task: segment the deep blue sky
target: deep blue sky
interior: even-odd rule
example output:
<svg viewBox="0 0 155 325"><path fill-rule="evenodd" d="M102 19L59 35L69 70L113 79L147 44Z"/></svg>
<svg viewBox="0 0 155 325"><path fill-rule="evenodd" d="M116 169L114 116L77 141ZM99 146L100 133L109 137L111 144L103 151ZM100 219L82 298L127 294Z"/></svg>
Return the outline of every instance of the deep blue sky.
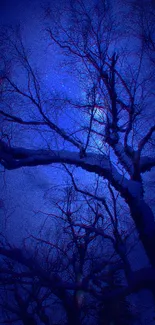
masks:
<svg viewBox="0 0 155 325"><path fill-rule="evenodd" d="M16 21L22 21L23 17L28 14L29 14L30 16L35 9L35 14L36 16L36 11L39 11L39 3L40 1L35 0L29 1L31 0L1 0L0 4L1 22L6 23L13 23ZM45 2L47 1L42 1L42 3Z"/></svg>

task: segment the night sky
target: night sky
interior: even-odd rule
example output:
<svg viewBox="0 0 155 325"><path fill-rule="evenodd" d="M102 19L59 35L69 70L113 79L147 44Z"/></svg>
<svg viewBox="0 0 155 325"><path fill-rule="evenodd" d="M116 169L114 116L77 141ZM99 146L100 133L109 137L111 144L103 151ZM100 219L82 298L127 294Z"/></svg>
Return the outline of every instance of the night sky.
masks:
<svg viewBox="0 0 155 325"><path fill-rule="evenodd" d="M91 72L89 66L83 65L69 56L64 55L63 50L51 41L46 29L50 26L54 26L54 18L56 18L53 8L55 1L10 0L0 2L0 30L3 31L7 26L11 25L11 41L17 40L14 32L17 25L20 24L23 43L30 53L30 62L40 82L41 98L45 112L57 125L81 141L86 140L85 132L89 125L89 120L84 107L80 109L71 105L72 100L78 107L79 102L85 103L91 101L93 67ZM0 226L1 232L5 234L13 245L21 247L23 239L31 234L37 236L41 234L48 235L53 231L52 218L48 218L42 213L55 213L57 209L53 202L65 200L65 191L71 185L71 177L66 172L65 166L61 164L54 164L45 166L29 167L12 170L5 170L1 167L0 181L1 199L0 213L1 221ZM139 54L141 42L132 27L132 19L124 20L124 26L120 24L121 18L118 10L122 10L124 17L129 15L128 6L121 6L120 2L114 6L117 13L114 21L115 30L108 48L109 62L115 50L119 57L117 68L120 74L127 80L129 87L123 94L123 87L117 78L117 90L121 95L127 108L128 102L128 92L135 92L136 109L143 108L142 116L143 120L138 117L136 124L129 137L130 146L134 143L135 151L137 147L137 141L145 134L145 130L153 124L154 112L152 102L154 94L154 78L151 74L152 68L148 59ZM69 150L79 152L77 148L43 126L38 130L36 126L30 126L17 125L12 123L11 130L12 137L11 142L13 146L24 147L28 149ZM88 146L89 152L110 155L116 170L129 180L129 174L124 172L113 151L109 151L108 146L104 144L101 137L96 135L96 132L103 132L103 126L106 120L106 113L101 112L100 108L101 104L107 109L110 105L107 99L102 100L103 90L99 87L97 95L96 114L93 118L102 119L103 123L96 128L94 123L94 133ZM108 188L107 180L102 188L102 177L73 166L69 170L73 172L78 185L88 188L92 194L95 188L98 195L105 195L111 210L111 204ZM11 109L17 117L27 120L38 120L39 114L35 107L25 98L21 99L9 91L7 113ZM10 45L5 47L4 56L13 58L9 68L14 80L21 89L25 90L27 86L34 89L27 81L29 77L22 66L23 62L18 60ZM154 169L143 177L144 189L146 202L150 202L152 210L155 211L154 196ZM147 257L143 252L141 244L136 243L136 249L130 255L133 271L149 265ZM120 196L118 196L118 210L122 221L119 225L121 230L125 232L129 227L133 227L133 223ZM154 153L154 139L149 142L144 152L152 157ZM72 24L67 14L62 11L63 21L68 30ZM139 305L145 303L145 290L141 297L132 298ZM127 113L120 115L120 124L126 126ZM59 6L67 11L65 1L60 1ZM137 233L134 229L131 241L137 240ZM6 134L8 130L6 125L2 127L1 134ZM86 220L89 216L86 207L82 207L81 211L86 211ZM60 36L62 42L66 39L62 32ZM123 142L123 131L119 137ZM77 206L81 204L79 196ZM44 222L44 231L41 230ZM19 39L16 44L20 46ZM146 190L149 185L150 192ZM111 20L114 14L112 10ZM2 110L5 107L2 102ZM94 45L92 39L92 50ZM143 97L143 104L140 103ZM111 226L107 225L108 230ZM137 250L139 254L137 259ZM4 140L8 139L4 136Z"/></svg>
<svg viewBox="0 0 155 325"><path fill-rule="evenodd" d="M14 28L19 22L21 27L25 46L31 50L31 63L38 68L43 86L45 97L47 96L47 100L57 94L65 97L66 95L74 99L84 98L85 94L85 89L81 86L81 82L77 77L73 70L69 70L64 61L65 59L58 47L53 45L51 47L44 29L46 14L43 9L46 5L47 1L41 2L41 7L37 0L35 1L16 1L13 3L4 3L1 9L1 14L4 21L4 25L11 24ZM63 167L48 166L46 167L39 166L34 169L29 168L11 171L5 171L5 175L1 174L2 199L4 203L5 211L1 210L2 215L9 214L9 222L2 221L2 230L4 228L8 236L15 245L21 244L23 238L32 232L36 233L41 226L44 219L42 215L38 216L37 211L47 212L51 211L51 204L48 199L45 199L45 191L58 187L58 192L57 196L59 196L59 188L65 187L70 183L70 179L66 174ZM27 128L20 127L14 139L16 145L24 145L28 147L33 143L34 148L46 146L46 138L49 144L52 143L51 148L56 150L60 145L66 149L71 149L70 144L65 143L51 134L45 130L34 135L33 128L30 132ZM57 107L56 119L63 128L68 129L68 123L70 128L72 123L73 130L76 129L78 118L80 124L81 114L77 111L72 113L71 109L67 112L61 108L58 103ZM19 65L15 63L14 72L13 76L19 85L25 84L25 73L20 69ZM12 102L12 107L18 115L23 118L35 117L30 110L25 110L18 109L18 102ZM94 175L87 175L81 170L77 169L74 174L81 178L82 184L91 184L94 179Z"/></svg>

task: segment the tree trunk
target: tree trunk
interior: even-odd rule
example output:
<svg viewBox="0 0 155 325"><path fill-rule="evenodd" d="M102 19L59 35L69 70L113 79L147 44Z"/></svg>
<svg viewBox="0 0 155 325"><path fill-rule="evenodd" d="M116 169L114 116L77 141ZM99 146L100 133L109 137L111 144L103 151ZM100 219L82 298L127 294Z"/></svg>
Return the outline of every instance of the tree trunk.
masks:
<svg viewBox="0 0 155 325"><path fill-rule="evenodd" d="M68 322L68 325L74 325L72 324L77 325L81 325L81 323L78 310L73 309L72 311L72 308L70 308L66 310Z"/></svg>
<svg viewBox="0 0 155 325"><path fill-rule="evenodd" d="M75 297L70 297L70 302L68 299L64 301L64 305L63 303L66 312L67 318L67 325L81 325L80 315L80 311L76 303Z"/></svg>
<svg viewBox="0 0 155 325"><path fill-rule="evenodd" d="M145 202L143 198L138 198L128 197L126 201L127 201L128 204L130 209L131 215L135 223L137 230L139 234L139 237L144 247L144 248L149 260L152 267L155 267L155 222L153 213L151 209Z"/></svg>

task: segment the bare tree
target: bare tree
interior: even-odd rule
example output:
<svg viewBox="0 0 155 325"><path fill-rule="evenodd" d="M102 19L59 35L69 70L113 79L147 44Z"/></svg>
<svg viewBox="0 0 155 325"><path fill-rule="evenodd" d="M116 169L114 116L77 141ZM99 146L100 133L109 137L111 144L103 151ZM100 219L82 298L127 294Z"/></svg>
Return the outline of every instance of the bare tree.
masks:
<svg viewBox="0 0 155 325"><path fill-rule="evenodd" d="M40 68L41 74L44 67L35 67L33 56L27 51L19 30L6 32L2 58L4 66L2 75L3 83L0 112L2 123L0 147L0 157L1 165L6 169L11 170L23 167L34 167L39 165L62 164L67 165L69 170L74 166L84 170L87 179L94 174L98 175L103 185L109 183L110 189L119 193L129 211L149 260L150 268L139 270L138 277L149 288L154 291L155 245L155 225L152 207L145 201L145 192L147 188L144 183L143 176L155 166L154 150L154 135L155 127L153 114L154 92L150 92L154 76L150 69L145 69L146 65L150 59L144 49L143 42L133 30L133 23L124 6L120 12L115 6L111 6L102 1L88 3L81 0L75 2L71 1L63 7L54 9L51 21L48 13L46 36L49 48L59 49L61 54L67 57L63 63L71 77L78 81L81 94L77 96L66 94L53 95L51 91L46 90L37 69ZM129 32L122 31L122 21L126 23ZM34 149L33 141L34 135L38 142L38 148ZM86 230L92 231L91 226L81 225ZM147 45L152 52L152 35L151 40ZM25 143L25 135L27 131L31 134ZM19 82L19 75L22 71L23 80Z"/></svg>
<svg viewBox="0 0 155 325"><path fill-rule="evenodd" d="M66 197L56 200L57 214L52 213L53 223L56 223L56 227L57 231L48 238L43 233L44 230L42 226L40 236L37 237L32 234L24 239L22 248L16 248L12 246L3 239L1 242L0 254L3 259L1 266L0 278L1 288L1 306L4 322L15 322L20 320L24 324L37 324L41 322L44 324L63 324L66 316L66 324L81 324L90 323L109 324L113 321L117 324L131 324L135 316L131 310L132 302L125 300L131 292L138 291L145 286L141 280L137 283L134 278L137 274L131 271L129 263L129 251L132 245L126 245L126 241L129 234L125 236L119 233L118 226L111 221L111 226L113 233L109 228L109 222L104 220L104 211L99 205L97 201L87 200L88 209L86 214L85 208L86 202L82 204L74 200L74 193L73 186L67 189ZM55 305L59 310L59 317L52 314ZM78 220L86 220L88 212L89 216L87 223L83 223ZM125 319L128 311L128 320ZM126 284L123 283L126 277ZM113 217L110 213L109 218ZM108 306L111 306L109 311Z"/></svg>

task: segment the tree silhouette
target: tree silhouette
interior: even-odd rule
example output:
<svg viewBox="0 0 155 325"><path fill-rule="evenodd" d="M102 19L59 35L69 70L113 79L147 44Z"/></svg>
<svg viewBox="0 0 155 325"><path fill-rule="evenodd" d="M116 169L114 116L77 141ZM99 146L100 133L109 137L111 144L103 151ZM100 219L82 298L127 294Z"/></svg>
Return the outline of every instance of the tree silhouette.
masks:
<svg viewBox="0 0 155 325"><path fill-rule="evenodd" d="M100 202L106 211L106 218L111 213L103 191L109 191L115 207L115 195L118 196L119 204L126 208L134 223L140 240L147 255L149 267L140 269L133 274L122 248L122 239L118 230L117 218L113 223L113 235L116 241L112 241L115 249L120 255L126 269L127 287L109 292L109 300L114 296L125 295L147 288L155 293L155 255L154 251L155 243L155 225L153 208L146 198L148 188L144 176L148 171L152 171L155 165L154 148L154 133L155 129L153 113L154 93L152 87L154 80L154 37L152 27L155 7L149 1L150 11L146 11L145 2L142 7L137 6L139 2L135 0L136 8L135 12L131 19L132 6L130 2L125 8L119 1L117 8L104 1L93 1L88 4L82 0L69 2L60 8L57 4L46 18L46 37L48 48L52 50L51 61L53 53L57 50L60 55L60 69L69 74L71 80L78 81L78 95L61 92L52 93L51 89L47 87L42 79L43 68L39 60L35 67L33 54L26 50L25 42L19 28L3 30L1 46L3 67L1 75L1 105L0 114L1 122L0 161L2 166L7 170L47 165L61 164L71 179L76 191ZM79 273L81 274L90 236L98 235L105 236L102 226L96 229L94 223L87 224L82 221L72 225L83 229L85 236L80 242L75 237L73 241L76 246L76 254L79 258ZM83 173L86 180L98 176L100 186L96 187L96 191L86 188L81 177ZM113 211L118 216L118 208ZM65 218L69 221L70 213ZM77 176L77 167L80 172ZM107 301L108 295L104 294Z"/></svg>
<svg viewBox="0 0 155 325"><path fill-rule="evenodd" d="M92 220L90 225L89 217L87 224L82 224L78 221L82 215L87 219L87 214L85 215L84 208L87 203L75 205L73 187L67 188L66 199L55 201L57 209L57 214L53 215L52 223L56 225L57 232L52 234L52 238L48 238L43 232L37 237L31 234L23 240L22 247L18 248L11 246L2 235L0 253L3 258L1 265L0 281L1 285L1 301L0 306L2 310L3 323L20 321L24 324L63 324L66 317L66 324L84 324L88 322L91 324L109 324L113 322L116 324L131 324L139 316L132 312L132 301L127 301L126 298L130 292L137 291L134 281L135 273L131 271L129 263L129 253L131 245L126 246L127 239L132 234L126 233L123 237L116 226L114 232L109 231L109 222L103 223L103 214L99 212L99 207L97 201L88 201L88 206L89 216ZM54 307L59 309L59 315L54 315ZM106 248L105 240L109 242L109 249ZM123 277L126 277L127 284L123 284ZM121 241L121 245L124 249L120 248L117 240ZM129 272L131 277L131 282L128 276ZM102 223L102 228L98 227Z"/></svg>

